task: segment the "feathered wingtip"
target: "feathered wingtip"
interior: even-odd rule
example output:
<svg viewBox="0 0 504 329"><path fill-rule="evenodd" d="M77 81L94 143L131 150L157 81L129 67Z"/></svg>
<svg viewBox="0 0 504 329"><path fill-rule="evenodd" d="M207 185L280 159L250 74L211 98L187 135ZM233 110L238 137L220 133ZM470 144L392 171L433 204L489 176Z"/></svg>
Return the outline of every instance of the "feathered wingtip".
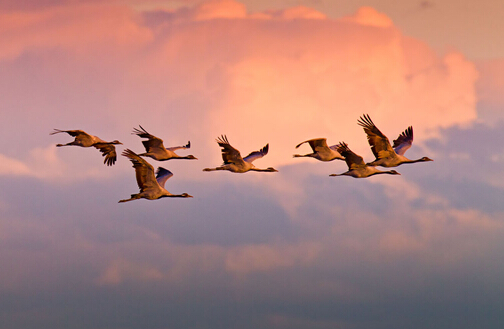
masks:
<svg viewBox="0 0 504 329"><path fill-rule="evenodd" d="M221 147L222 145L220 144L229 144L227 145L231 144L229 143L226 135L222 135L219 137L217 137L216 141Z"/></svg>
<svg viewBox="0 0 504 329"><path fill-rule="evenodd" d="M49 134L52 135L59 133L65 132L67 131L57 129L53 129L53 131Z"/></svg>
<svg viewBox="0 0 504 329"><path fill-rule="evenodd" d="M375 126L373 122L368 114L364 114L359 118L358 123L359 125L365 128L369 128Z"/></svg>
<svg viewBox="0 0 504 329"><path fill-rule="evenodd" d="M337 145L337 152L343 155L343 153L347 152L351 151L350 150L347 143L343 142L339 142Z"/></svg>
<svg viewBox="0 0 504 329"><path fill-rule="evenodd" d="M265 145L260 151L263 155L267 155L269 150L269 143Z"/></svg>
<svg viewBox="0 0 504 329"><path fill-rule="evenodd" d="M397 139L393 141L393 148L395 148L404 142L413 142L413 130L412 126L409 126L406 130L399 135Z"/></svg>
<svg viewBox="0 0 504 329"><path fill-rule="evenodd" d="M140 137L149 138L147 137L151 135L140 125L139 124L140 129L139 129L135 127L133 129L132 134L136 135Z"/></svg>
<svg viewBox="0 0 504 329"><path fill-rule="evenodd" d="M134 158L139 156L136 153L129 149L125 149L121 154L126 157L130 158Z"/></svg>

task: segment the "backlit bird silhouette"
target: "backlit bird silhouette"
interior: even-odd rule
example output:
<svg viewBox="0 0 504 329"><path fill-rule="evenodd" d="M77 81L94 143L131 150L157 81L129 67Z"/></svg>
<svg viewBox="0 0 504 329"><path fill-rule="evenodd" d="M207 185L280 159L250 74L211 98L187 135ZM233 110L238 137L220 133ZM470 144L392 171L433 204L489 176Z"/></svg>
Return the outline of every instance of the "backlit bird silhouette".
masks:
<svg viewBox="0 0 504 329"><path fill-rule="evenodd" d="M192 155L185 156L181 156L177 155L174 151L180 149L186 149L190 148L190 141L184 146L180 146L165 148L163 144L163 140L155 136L148 133L143 127L139 125L140 129L134 128L133 133L142 138L148 138L142 142L147 152L139 154L139 156L147 156L159 161L164 161L172 159L198 159Z"/></svg>
<svg viewBox="0 0 504 329"><path fill-rule="evenodd" d="M56 144L57 147L67 146L71 146L90 147L92 146L100 150L102 154L105 158L103 163L110 166L116 163L117 156L114 144L123 144L117 140L110 142L104 141L96 136L90 135L85 132L81 130L64 130L54 129L54 131L49 135L53 135L59 133L67 133L75 138L75 140L69 143L65 144Z"/></svg>
<svg viewBox="0 0 504 329"><path fill-rule="evenodd" d="M349 169L347 172L340 174L332 174L329 176L350 176L356 178L363 178L379 174L384 174L399 175L401 174L394 170L386 171L382 171L377 169L373 166L369 166L364 162L362 157L356 154L348 148L348 144L341 142L338 146L338 152L345 157L345 161Z"/></svg>
<svg viewBox="0 0 504 329"><path fill-rule="evenodd" d="M367 165L374 166L395 167L405 163L412 163L430 161L434 161L426 156L416 160L411 160L405 157L404 154L411 146L413 141L413 128L410 126L402 133L399 136L394 142L394 146L392 147L388 139L375 125L367 114L365 114L358 120L358 124L363 127L372 151L376 159Z"/></svg>
<svg viewBox="0 0 504 329"><path fill-rule="evenodd" d="M239 151L230 145L225 135L220 136L216 140L219 146L222 147L222 156L224 163L222 166L214 168L206 168L202 170L204 171L227 170L236 173L244 173L248 171L275 172L277 172L277 170L271 167L264 169L260 169L254 166L252 163L255 160L261 158L267 154L269 149L269 143L260 150L252 152L244 158L242 158Z"/></svg>
<svg viewBox="0 0 504 329"><path fill-rule="evenodd" d="M309 143L309 144L313 151L313 153L302 155L298 154L294 154L294 157L311 157L317 159L321 161L331 161L337 159L344 160L344 158L337 150L338 145L328 146L325 138L317 138L315 139L307 140L297 145L296 148L298 148L305 143Z"/></svg>
<svg viewBox="0 0 504 329"><path fill-rule="evenodd" d="M155 175L153 166L148 163L148 162L132 151L127 148L121 155L128 157L133 164L134 169L135 168L137 184L140 189L140 193L134 194L133 193L129 199L120 200L119 203L126 202L142 198L153 200L165 197L191 198L192 196L186 193L178 194L173 194L167 191L164 187L166 182L173 174L165 168L159 167Z"/></svg>

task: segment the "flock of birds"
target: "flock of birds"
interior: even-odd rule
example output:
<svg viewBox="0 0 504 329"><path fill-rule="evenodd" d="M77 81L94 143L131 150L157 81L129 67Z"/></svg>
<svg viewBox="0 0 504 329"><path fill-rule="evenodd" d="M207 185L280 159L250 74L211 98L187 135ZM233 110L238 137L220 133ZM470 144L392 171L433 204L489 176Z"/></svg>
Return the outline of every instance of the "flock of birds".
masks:
<svg viewBox="0 0 504 329"><path fill-rule="evenodd" d="M396 170L383 171L376 168L377 166L386 167L396 167L405 163L410 163L434 161L426 156L416 160L410 160L403 155L411 147L413 140L413 127L409 127L394 140L392 145L384 134L378 129L369 116L365 114L358 120L358 124L363 127L376 160L366 164L362 157L352 152L345 141L329 147L325 138L318 138L305 141L295 146L298 148L305 143L309 144L313 152L305 155L295 154L294 157L311 157L321 161L344 160L348 167L348 171L340 174L332 174L329 176L350 176L356 178L364 178L378 174L401 175ZM142 157L149 157L158 161L164 161L174 159L197 159L194 155L180 156L175 153L176 149L190 149L190 142L183 146L165 148L162 139L148 133L143 127L139 125L139 129L135 127L132 133L147 140L142 140L146 153L137 154L129 149L124 150L122 155L128 158L132 163L136 173L136 178L140 193L132 194L129 199L119 200L120 203L143 198L151 200L167 197L192 198L188 193L172 194L165 189L165 182L174 175L167 169L160 167L155 172L153 166ZM206 168L202 171L226 170L236 173L244 173L248 171L277 172L273 167L262 169L255 167L252 162L265 156L269 149L269 143L258 151L252 152L243 158L238 150L231 146L226 136L222 135L215 140L221 148L223 165L213 168ZM57 147L68 146L93 147L97 148L105 158L103 163L109 166L115 164L117 157L115 145L122 143L117 140L106 142L96 136L92 136L81 130L62 130L56 129L50 134L67 133L76 139L66 144L56 144Z"/></svg>

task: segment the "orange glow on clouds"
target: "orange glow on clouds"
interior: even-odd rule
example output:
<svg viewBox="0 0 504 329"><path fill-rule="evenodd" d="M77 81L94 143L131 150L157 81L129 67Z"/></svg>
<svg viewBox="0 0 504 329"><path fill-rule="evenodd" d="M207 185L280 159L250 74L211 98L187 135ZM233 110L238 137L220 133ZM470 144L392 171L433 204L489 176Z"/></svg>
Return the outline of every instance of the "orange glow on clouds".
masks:
<svg viewBox="0 0 504 329"><path fill-rule="evenodd" d="M0 13L6 42L0 43L0 59L13 59L25 53L57 49L77 57L72 65L76 72L74 92L92 101L95 94L85 94L87 89L93 89L97 83L107 89L103 102L86 107L85 113L97 115L110 121L117 130L109 133L122 136L124 131L141 122L153 131L165 129L163 123L155 118L169 118L168 122L187 122L188 126L175 125L172 136L182 132L203 147L202 156L212 162L221 162L213 138L226 133L234 144L246 153L270 142L271 152L262 162L272 167L291 163L295 144L310 138L327 137L330 143L346 141L354 151L368 157L370 153L364 134L355 122L362 113L369 113L380 129L392 139L410 125L415 127L415 145L435 134L437 128L472 122L476 119L475 66L459 53L453 52L440 57L423 42L403 35L386 15L368 7L362 8L353 16L332 20L307 7L295 7L280 11L249 15L242 3L233 0L206 1L192 8L169 12L169 19L156 25L149 25L149 19L129 7L92 4L59 6L27 13ZM48 102L45 117L61 111ZM51 73L52 80L67 73L55 71ZM120 80L109 81L111 73L120 76ZM58 65L42 57L48 67ZM92 79L87 77L91 67ZM40 100L33 107L41 107ZM77 116L85 112L75 111Z"/></svg>

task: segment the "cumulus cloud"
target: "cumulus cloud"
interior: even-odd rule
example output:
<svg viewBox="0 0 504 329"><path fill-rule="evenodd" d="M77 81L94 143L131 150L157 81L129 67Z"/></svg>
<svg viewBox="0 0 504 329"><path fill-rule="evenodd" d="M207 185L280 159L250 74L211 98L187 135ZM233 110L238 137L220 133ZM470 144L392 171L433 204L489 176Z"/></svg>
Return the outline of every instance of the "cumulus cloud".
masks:
<svg viewBox="0 0 504 329"><path fill-rule="evenodd" d="M16 292L30 310L34 272L40 281L36 293L61 289L61 282L100 295L131 287L132 296L142 295L160 326L201 327L231 318L225 310L239 310L251 328L293 324L302 327L331 327L349 317L335 313L334 303L355 312L352 302L373 309L386 298L388 311L403 306L403 301L415 299L428 306L431 301L431 282L448 281L440 290L444 306L457 299L456 287L467 286L463 274L473 277L475 289L500 280L502 269L486 260L502 252L502 187L488 183L500 175L503 150L498 146L479 148L480 138L500 142L502 126L470 125L477 119L475 82L479 77L474 65L456 50L440 56L422 41L405 36L385 14L364 7L353 15L335 20L304 6L250 14L241 2L226 0L206 2L177 10L140 13L127 6L73 3L27 12L1 13L2 40L16 39L0 45L2 110L10 121L2 131L0 179L13 189L0 191L1 262L12 264L0 281L3 291ZM169 182L169 191L190 191L194 200L137 201L119 205L115 202L138 189L130 162L121 157L113 168L104 167L98 150L54 147L64 136L48 136L51 129L83 129L106 140L117 139L137 152L143 147L130 130L139 124L164 140L167 146L181 145L190 140L198 161L162 163L176 174ZM331 145L343 140L366 159L372 156L363 132L356 122L361 113L369 113L381 130L393 139L409 125L415 126L415 142L410 156L434 154L435 162L398 168L404 176L358 180L345 177L330 179L327 174L345 171L344 162L320 163L310 159L294 159L296 144L312 137L326 137ZM254 163L259 167L280 166L280 172L271 175L200 172L203 167L221 164L220 150L213 139L223 133L245 155L270 142L270 154ZM185 308L184 319L199 318L182 326L180 313L167 319L165 307L168 302ZM494 268L495 277L477 275L481 262ZM138 310L121 295L104 298L126 304L124 311ZM94 319L87 306L75 311L79 319ZM370 327L352 318L349 327ZM473 294L475 301L488 300L488 295ZM480 169L477 159L492 159ZM52 314L62 314L59 306L51 307ZM205 309L203 319L191 315ZM215 310L221 319L206 317ZM258 302L274 311L257 308ZM146 318L132 315L139 324ZM218 327L237 327L235 322ZM480 68L481 78L490 76ZM9 145L15 141L19 153Z"/></svg>
<svg viewBox="0 0 504 329"><path fill-rule="evenodd" d="M363 113L370 113L376 124L392 139L409 125L414 124L417 143L433 135L439 127L468 123L476 119L474 83L478 77L474 65L456 51L440 57L423 42L404 36L385 15L364 7L353 16L335 20L326 19L303 7L290 8L268 18L254 19L238 1L207 1L192 8L171 12L165 21L150 29L148 14L142 18L128 7L90 4L51 8L38 12L7 14L2 22L4 35L16 36L16 42L3 45L0 56L9 63L6 79L11 77L15 84L6 88L6 109L12 109L27 92L34 96L20 102L36 117L44 111L44 118L60 116L58 121L73 128L85 121L121 137L139 122L153 131L164 131L166 124L171 128L169 137L181 135L202 146L200 157L221 162L212 138L227 133L231 141L246 150L254 150L269 142L272 150L266 159L259 160L274 166L290 163L294 144L302 140L322 136L346 141L358 153L369 152L364 137L355 120ZM20 72L31 62L36 79L20 80ZM41 93L38 81L42 79L52 81ZM67 77L66 68L71 67L72 75Z"/></svg>
<svg viewBox="0 0 504 329"><path fill-rule="evenodd" d="M504 120L504 115L502 109L504 105L500 92L504 89L504 59L497 59L478 62L477 66L479 73L479 78L476 84L478 95L478 118L482 121L490 125L494 125L498 122Z"/></svg>

